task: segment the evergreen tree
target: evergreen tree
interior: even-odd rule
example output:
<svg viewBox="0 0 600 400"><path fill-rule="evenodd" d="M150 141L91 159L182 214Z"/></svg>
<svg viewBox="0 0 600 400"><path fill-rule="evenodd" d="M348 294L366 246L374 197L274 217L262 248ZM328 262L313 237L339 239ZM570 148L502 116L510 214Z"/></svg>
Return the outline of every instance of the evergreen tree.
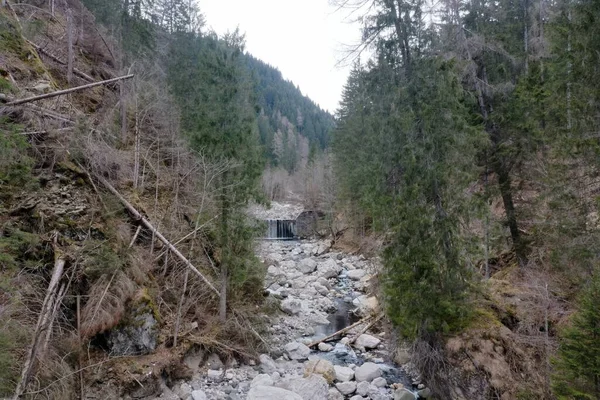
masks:
<svg viewBox="0 0 600 400"><path fill-rule="evenodd" d="M595 273L581 297L578 310L571 319L571 325L562 332L561 343L555 365L556 369L553 381L553 388L559 399L600 399L600 307L600 274Z"/></svg>

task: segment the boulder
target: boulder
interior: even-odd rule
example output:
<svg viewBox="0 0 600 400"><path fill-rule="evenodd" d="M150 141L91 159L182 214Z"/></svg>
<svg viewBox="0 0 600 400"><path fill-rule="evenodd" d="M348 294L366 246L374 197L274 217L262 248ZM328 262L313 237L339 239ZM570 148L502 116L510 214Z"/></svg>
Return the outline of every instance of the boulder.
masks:
<svg viewBox="0 0 600 400"><path fill-rule="evenodd" d="M368 395L370 385L369 382L364 381L357 383L356 390L357 394L361 395L362 396L367 396L367 393Z"/></svg>
<svg viewBox="0 0 600 400"><path fill-rule="evenodd" d="M266 260L272 262L273 264L277 264L283 260L283 256L281 254L277 253L272 253L268 255L267 254Z"/></svg>
<svg viewBox="0 0 600 400"><path fill-rule="evenodd" d="M365 295L362 295L353 300L352 303L357 307L359 316L367 316L374 313L379 310L379 303L376 297L374 296L369 297Z"/></svg>
<svg viewBox="0 0 600 400"><path fill-rule="evenodd" d="M328 394L328 400L344 400L344 397L340 391L334 388L330 388Z"/></svg>
<svg viewBox="0 0 600 400"><path fill-rule="evenodd" d="M218 370L223 368L224 366L223 362L221 360L217 354L213 353L211 354L210 354L206 361L206 364L210 370Z"/></svg>
<svg viewBox="0 0 600 400"><path fill-rule="evenodd" d="M307 400L327 400L329 387L325 379L319 375L312 375L305 378L297 378L289 380L283 384L285 388L301 396L302 399Z"/></svg>
<svg viewBox="0 0 600 400"><path fill-rule="evenodd" d="M296 299L286 299L282 301L280 305L280 309L287 314L291 315L295 315L300 313L302 310L302 302Z"/></svg>
<svg viewBox="0 0 600 400"><path fill-rule="evenodd" d="M111 355L117 356L142 355L152 353L156 348L158 336L158 324L149 301L143 301L132 309L128 317L121 319L128 322L127 324L114 329L108 334L108 344Z"/></svg>
<svg viewBox="0 0 600 400"><path fill-rule="evenodd" d="M355 344L355 346L359 348L369 349L373 349L377 347L381 342L381 340L371 335L366 334L362 334L356 339Z"/></svg>
<svg viewBox="0 0 600 400"><path fill-rule="evenodd" d="M355 370L355 377L356 381L360 382L364 381L369 382L382 375L382 371L378 365L370 362L366 362Z"/></svg>
<svg viewBox="0 0 600 400"><path fill-rule="evenodd" d="M344 382L352 380L354 377L354 371L352 368L341 366L337 366L337 364L334 368L335 374L335 378L337 381Z"/></svg>
<svg viewBox="0 0 600 400"><path fill-rule="evenodd" d="M318 344L318 347L319 351L325 352L329 352L329 351L333 350L333 346L327 343L323 342L322 342Z"/></svg>
<svg viewBox="0 0 600 400"><path fill-rule="evenodd" d="M259 357L260 365L260 370L264 373L268 374L272 374L274 372L278 370L274 361L269 355L265 354L261 354Z"/></svg>
<svg viewBox="0 0 600 400"><path fill-rule="evenodd" d="M287 400L304 400L301 396L293 392L284 389L271 386L264 386L258 385L251 388L245 400L264 400L268 399Z"/></svg>
<svg viewBox="0 0 600 400"><path fill-rule="evenodd" d="M217 370L209 369L207 372L207 376L209 380L214 381L221 381L223 377L223 371L221 370Z"/></svg>
<svg viewBox="0 0 600 400"><path fill-rule="evenodd" d="M297 267L299 271L305 274L309 274L315 271L317 267L317 262L310 258L304 258L298 263Z"/></svg>
<svg viewBox="0 0 600 400"><path fill-rule="evenodd" d="M287 270L292 271L296 269L296 262L291 260L286 260L288 261L281 261L279 265L282 270Z"/></svg>
<svg viewBox="0 0 600 400"><path fill-rule="evenodd" d="M305 345L301 343L296 342L292 342L287 344L284 348L286 353L290 359L295 360L306 360L310 353L310 349Z"/></svg>
<svg viewBox="0 0 600 400"><path fill-rule="evenodd" d="M250 388L257 386L273 386L274 382L270 375L266 374L260 374L255 377L254 378L250 384Z"/></svg>
<svg viewBox="0 0 600 400"><path fill-rule="evenodd" d="M319 264L317 268L319 277L327 279L337 277L343 268L339 266L336 261L332 259L329 259Z"/></svg>
<svg viewBox="0 0 600 400"><path fill-rule="evenodd" d="M315 374L322 376L327 382L329 384L333 383L336 376L333 364L329 361L322 359L318 359L316 360L311 360L305 363L304 372L304 377L308 377Z"/></svg>
<svg viewBox="0 0 600 400"><path fill-rule="evenodd" d="M349 395L355 392L357 388L357 383L353 381L347 381L345 382L339 382L335 384L335 386L339 392L345 396Z"/></svg>
<svg viewBox="0 0 600 400"><path fill-rule="evenodd" d="M355 281L359 281L362 277L366 275L366 272L363 270L357 269L353 269L355 270L349 270L347 274L348 278Z"/></svg>
<svg viewBox="0 0 600 400"><path fill-rule="evenodd" d="M329 289L320 283L319 282L315 282L313 285L314 289L321 295L323 296L327 296L329 293Z"/></svg>
<svg viewBox="0 0 600 400"><path fill-rule="evenodd" d="M381 377L380 377L373 379L372 383L375 387L382 388L387 386L387 382L385 378Z"/></svg>
<svg viewBox="0 0 600 400"><path fill-rule="evenodd" d="M430 389L429 388L426 388L419 390L417 393L419 397L420 398L427 399L432 398L432 393Z"/></svg>
<svg viewBox="0 0 600 400"><path fill-rule="evenodd" d="M191 394L193 400L207 400L207 397L204 391L200 390L193 390Z"/></svg>
<svg viewBox="0 0 600 400"><path fill-rule="evenodd" d="M404 388L401 388L394 391L393 395L393 399L396 400L415 400L416 398L414 394L408 390Z"/></svg>

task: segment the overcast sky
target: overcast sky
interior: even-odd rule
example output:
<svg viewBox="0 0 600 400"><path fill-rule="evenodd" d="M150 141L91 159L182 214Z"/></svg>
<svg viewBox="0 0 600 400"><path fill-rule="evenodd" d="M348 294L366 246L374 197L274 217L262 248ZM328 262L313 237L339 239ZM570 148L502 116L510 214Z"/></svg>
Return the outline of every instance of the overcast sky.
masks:
<svg viewBox="0 0 600 400"><path fill-rule="evenodd" d="M333 112L337 109L343 87L349 72L348 67L337 67L336 63L344 56L344 45L356 44L360 38L360 27L355 23L348 23L346 14L337 10L326 0L199 0L201 11L206 16L207 24L220 34L233 30L238 26L246 35L246 49L256 57L278 68L286 79L290 80L300 87L301 91L325 109Z"/></svg>

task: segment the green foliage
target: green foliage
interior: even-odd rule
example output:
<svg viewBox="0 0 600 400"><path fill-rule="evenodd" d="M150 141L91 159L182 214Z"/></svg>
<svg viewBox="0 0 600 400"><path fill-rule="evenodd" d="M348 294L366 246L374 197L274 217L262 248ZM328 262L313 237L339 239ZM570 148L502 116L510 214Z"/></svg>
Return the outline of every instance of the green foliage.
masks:
<svg viewBox="0 0 600 400"><path fill-rule="evenodd" d="M17 133L19 127L9 122L5 119L0 119L0 190L6 194L11 189L21 188L33 180L31 175L33 164L33 159L27 155L27 150L29 146L24 136Z"/></svg>
<svg viewBox="0 0 600 400"><path fill-rule="evenodd" d="M0 328L0 396L8 397L13 395L19 376L21 364L18 358L18 351L23 344L28 342L27 334L22 326L16 320L6 319ZM7 317L6 312L3 317Z"/></svg>
<svg viewBox="0 0 600 400"><path fill-rule="evenodd" d="M84 272L89 279L93 281L105 274L111 275L118 271L123 271L127 264L127 258L124 254L120 254L111 247L108 242L92 240L88 240L85 245L80 254Z"/></svg>
<svg viewBox="0 0 600 400"><path fill-rule="evenodd" d="M578 310L571 318L571 326L563 330L557 359L555 361L555 373L553 377L553 390L559 399L600 399L600 310L598 306L600 302L600 275L596 272L585 289L580 299Z"/></svg>
<svg viewBox="0 0 600 400"><path fill-rule="evenodd" d="M47 256L47 252L38 235L9 227L4 227L0 232L0 268L4 270L19 268L23 262L28 266L39 267Z"/></svg>

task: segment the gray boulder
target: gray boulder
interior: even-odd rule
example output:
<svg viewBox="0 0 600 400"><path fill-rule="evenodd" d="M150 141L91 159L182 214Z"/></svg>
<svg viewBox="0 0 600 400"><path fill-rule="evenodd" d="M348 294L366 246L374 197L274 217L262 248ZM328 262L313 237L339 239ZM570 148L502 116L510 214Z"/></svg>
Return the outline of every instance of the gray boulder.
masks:
<svg viewBox="0 0 600 400"><path fill-rule="evenodd" d="M207 400L207 397L204 391L200 390L193 390L191 394L193 400Z"/></svg>
<svg viewBox="0 0 600 400"><path fill-rule="evenodd" d="M393 395L393 399L396 400L415 400L416 398L413 393L408 390L404 388L401 388L394 391Z"/></svg>
<svg viewBox="0 0 600 400"><path fill-rule="evenodd" d="M348 367L340 366L335 365L334 368L336 376L336 380L342 382L351 381L354 377L354 371L353 369Z"/></svg>
<svg viewBox="0 0 600 400"><path fill-rule="evenodd" d="M302 310L302 304L299 300L293 299L287 299L282 301L280 305L280 309L287 314L291 315L295 315L300 313Z"/></svg>
<svg viewBox="0 0 600 400"><path fill-rule="evenodd" d="M156 349L158 334L158 323L148 305L143 304L131 313L131 317L124 319L129 324L113 329L108 336L108 345L112 356L143 355L151 353Z"/></svg>
<svg viewBox="0 0 600 400"><path fill-rule="evenodd" d="M254 378L250 384L250 388L257 386L273 386L273 380L270 375L266 374L260 374L255 377Z"/></svg>
<svg viewBox="0 0 600 400"><path fill-rule="evenodd" d="M278 370L274 361L269 355L265 354L261 354L259 357L260 365L260 370L264 373L268 374L272 374L274 372Z"/></svg>
<svg viewBox="0 0 600 400"><path fill-rule="evenodd" d="M348 271L347 275L349 279L356 281L358 281L363 277L367 274L366 273L364 270L359 269L356 269Z"/></svg>
<svg viewBox="0 0 600 400"><path fill-rule="evenodd" d="M268 399L287 400L304 400L301 396L291 391L276 387L270 386L264 386L258 385L251 388L246 398L248 400L264 400Z"/></svg>
<svg viewBox="0 0 600 400"><path fill-rule="evenodd" d="M336 261L332 259L329 259L319 264L317 268L319 277L327 279L337 277L343 268L339 266Z"/></svg>
<svg viewBox="0 0 600 400"><path fill-rule="evenodd" d="M360 382L364 381L369 382L382 375L382 371L378 365L370 362L366 362L355 370L355 377L356 381Z"/></svg>
<svg viewBox="0 0 600 400"><path fill-rule="evenodd" d="M298 270L303 273L305 274L309 274L313 272L314 272L317 267L317 262L310 258L305 258L299 262L297 266Z"/></svg>
<svg viewBox="0 0 600 400"><path fill-rule="evenodd" d="M284 348L286 353L290 359L295 360L307 360L310 353L310 349L305 345L301 343L296 342L292 342L287 344Z"/></svg>
<svg viewBox="0 0 600 400"><path fill-rule="evenodd" d="M357 383L353 381L347 381L345 382L340 382L335 385L338 391L342 394L346 396L351 394L355 392L357 388Z"/></svg>
<svg viewBox="0 0 600 400"><path fill-rule="evenodd" d="M377 347L381 342L381 340L371 335L366 334L362 334L356 339L355 344L355 346L359 348L369 349L373 349Z"/></svg>
<svg viewBox="0 0 600 400"><path fill-rule="evenodd" d="M368 394L370 385L368 382L364 381L357 383L356 391L357 393L358 394L362 396L366 396Z"/></svg>
<svg viewBox="0 0 600 400"><path fill-rule="evenodd" d="M296 378L282 382L282 387L291 391L299 395L303 400L327 400L328 396L329 387L325 379L319 375L312 375L305 378Z"/></svg>

